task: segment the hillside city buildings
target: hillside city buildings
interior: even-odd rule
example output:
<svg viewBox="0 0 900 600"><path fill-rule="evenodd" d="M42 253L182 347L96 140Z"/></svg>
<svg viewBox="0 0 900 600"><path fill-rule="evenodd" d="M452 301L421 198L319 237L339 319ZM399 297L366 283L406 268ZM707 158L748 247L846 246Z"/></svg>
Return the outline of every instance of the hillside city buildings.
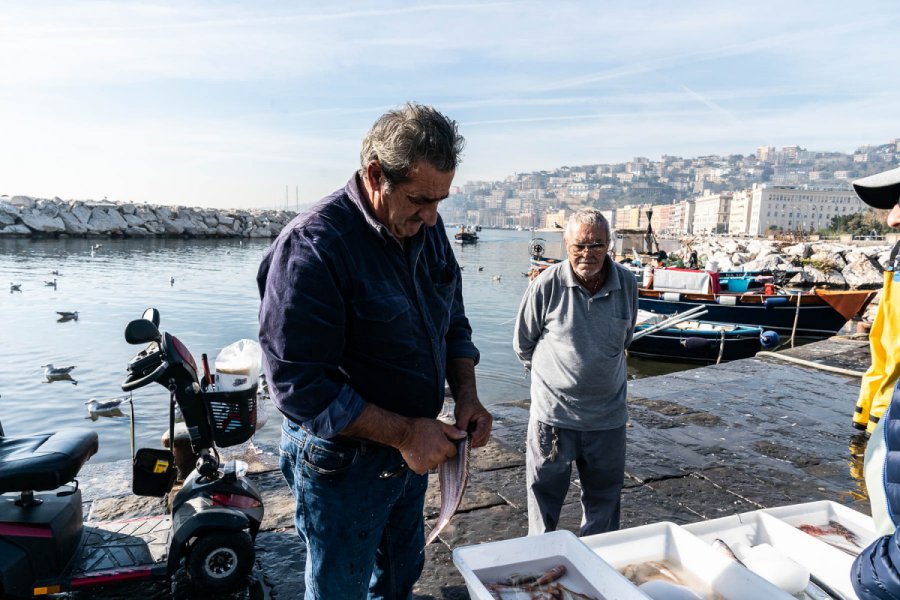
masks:
<svg viewBox="0 0 900 600"><path fill-rule="evenodd" d="M761 237L774 232L812 233L831 227L833 217L863 212L867 207L855 196L850 181L900 165L900 138L882 145L861 147L851 154L809 151L798 146L760 147L753 155L707 156L688 159L663 155L657 162L640 156L626 163L564 167L551 171L516 174L498 182L469 182L455 189L440 209L445 222L505 228L561 228L571 212L587 205L603 210L616 230L647 229L648 222L657 233L676 235L713 233Z"/></svg>

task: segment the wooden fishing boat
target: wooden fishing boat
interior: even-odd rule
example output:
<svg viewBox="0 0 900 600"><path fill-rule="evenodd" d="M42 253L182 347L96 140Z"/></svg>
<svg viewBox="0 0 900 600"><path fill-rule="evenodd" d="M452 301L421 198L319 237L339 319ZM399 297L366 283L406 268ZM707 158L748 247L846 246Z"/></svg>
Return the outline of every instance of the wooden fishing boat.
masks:
<svg viewBox="0 0 900 600"><path fill-rule="evenodd" d="M628 348L628 355L656 359L708 363L716 363L752 357L764 347L770 348L778 344L778 335L773 332L766 332L760 327L750 327L716 323L703 320L686 320L660 330L636 338ZM642 310L638 318L639 322L635 329L636 334L649 328L660 319L660 315L653 315Z"/></svg>
<svg viewBox="0 0 900 600"><path fill-rule="evenodd" d="M784 334L802 337L823 338L833 336L853 317L863 312L877 292L868 290L848 291L814 290L809 292L785 293L719 293L679 292L639 288L639 305L641 309L664 315L682 312L701 305L706 307L707 313L703 319L710 322L762 328Z"/></svg>

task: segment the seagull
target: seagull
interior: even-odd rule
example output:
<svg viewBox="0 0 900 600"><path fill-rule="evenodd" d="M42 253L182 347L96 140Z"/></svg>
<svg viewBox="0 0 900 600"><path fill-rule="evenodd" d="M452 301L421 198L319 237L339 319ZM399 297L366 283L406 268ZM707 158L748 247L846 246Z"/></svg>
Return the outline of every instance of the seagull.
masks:
<svg viewBox="0 0 900 600"><path fill-rule="evenodd" d="M91 257L94 257L95 255L95 249L92 245L90 252Z"/></svg>
<svg viewBox="0 0 900 600"><path fill-rule="evenodd" d="M53 363L49 363L41 366L44 370L44 375L49 379L55 377L61 377L70 376L71 371L75 368L75 366L59 367L54 367Z"/></svg>
<svg viewBox="0 0 900 600"><path fill-rule="evenodd" d="M51 281L44 281L45 286L57 288L57 281L55 278Z"/></svg>
<svg viewBox="0 0 900 600"><path fill-rule="evenodd" d="M58 270L53 270L49 273L53 275L59 276L60 274Z"/></svg>
<svg viewBox="0 0 900 600"><path fill-rule="evenodd" d="M10 282L10 292L21 292L21 284L16 284L12 282Z"/></svg>
<svg viewBox="0 0 900 600"><path fill-rule="evenodd" d="M78 320L78 315L79 315L78 311L56 311L59 316L58 322L66 322L72 320Z"/></svg>
<svg viewBox="0 0 900 600"><path fill-rule="evenodd" d="M104 417L104 413L108 413L117 412L121 414L119 408L123 401L127 400L128 396L123 396L109 399L92 398L84 403L87 407L89 413L96 414Z"/></svg>
<svg viewBox="0 0 900 600"><path fill-rule="evenodd" d="M175 280L174 276L171 276L170 279L170 286L174 286Z"/></svg>
<svg viewBox="0 0 900 600"><path fill-rule="evenodd" d="M501 275L494 275L492 278L493 281L501 281Z"/></svg>
<svg viewBox="0 0 900 600"><path fill-rule="evenodd" d="M484 270L484 266L479 266L478 269L479 273L480 272Z"/></svg>
<svg viewBox="0 0 900 600"><path fill-rule="evenodd" d="M124 416L119 406L129 397L123 396L118 398L104 399L92 398L84 403L87 407L90 419L95 420L99 417L103 416L110 417Z"/></svg>

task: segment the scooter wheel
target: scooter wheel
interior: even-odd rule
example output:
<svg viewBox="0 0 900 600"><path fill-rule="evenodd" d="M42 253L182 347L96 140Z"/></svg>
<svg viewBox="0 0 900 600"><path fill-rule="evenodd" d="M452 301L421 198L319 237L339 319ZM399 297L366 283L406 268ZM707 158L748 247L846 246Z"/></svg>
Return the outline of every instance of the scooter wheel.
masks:
<svg viewBox="0 0 900 600"><path fill-rule="evenodd" d="M209 533L201 536L192 544L186 563L187 572L192 584L196 587L207 590L220 590L233 587L245 580L252 570L255 556L255 551L252 539L245 531L225 533Z"/></svg>

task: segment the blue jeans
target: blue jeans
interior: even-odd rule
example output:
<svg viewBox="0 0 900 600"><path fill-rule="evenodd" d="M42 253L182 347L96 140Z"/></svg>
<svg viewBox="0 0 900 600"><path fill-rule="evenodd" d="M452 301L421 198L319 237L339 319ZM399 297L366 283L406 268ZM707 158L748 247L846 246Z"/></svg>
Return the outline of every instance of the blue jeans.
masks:
<svg viewBox="0 0 900 600"><path fill-rule="evenodd" d="M280 468L296 499L295 524L307 547L305 578L305 600L411 600L413 588L424 567L424 528L423 509L428 477L400 468L403 461L397 449L359 440L328 440L314 436L286 418L282 430Z"/></svg>

